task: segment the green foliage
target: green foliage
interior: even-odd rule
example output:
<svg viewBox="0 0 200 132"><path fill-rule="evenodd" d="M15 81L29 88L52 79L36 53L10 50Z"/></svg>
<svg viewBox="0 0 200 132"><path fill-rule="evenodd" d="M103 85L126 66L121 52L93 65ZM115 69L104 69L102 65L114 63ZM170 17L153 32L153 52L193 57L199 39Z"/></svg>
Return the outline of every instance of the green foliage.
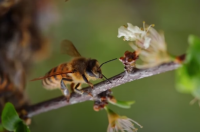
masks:
<svg viewBox="0 0 200 132"><path fill-rule="evenodd" d="M17 127L15 131L16 132L30 132L29 128L27 127L29 126L24 125L24 123L23 122L19 122Z"/></svg>
<svg viewBox="0 0 200 132"><path fill-rule="evenodd" d="M22 121L21 120L18 115L16 111L15 110L14 106L10 103L7 103L4 108L3 110L1 119L4 127L5 128L10 131L14 131L16 128L18 123Z"/></svg>
<svg viewBox="0 0 200 132"><path fill-rule="evenodd" d="M134 101L124 101L116 100L116 103L110 102L111 103L114 105L115 105L122 108L126 108L127 109L132 107L130 106L136 102Z"/></svg>
<svg viewBox="0 0 200 132"><path fill-rule="evenodd" d="M176 73L177 74L176 79L176 87L179 92L187 93L191 93L195 88L194 84L195 85L194 81L192 81L191 76L190 78L189 74L187 74L186 66L183 66L177 70Z"/></svg>
<svg viewBox="0 0 200 132"><path fill-rule="evenodd" d="M192 93L195 97L200 99L200 63L200 38L197 37L193 35L190 35L188 40L189 40L190 47L189 48L187 52L186 60L182 67L177 70L177 84L176 82L177 89L178 91L186 93Z"/></svg>
<svg viewBox="0 0 200 132"><path fill-rule="evenodd" d="M1 118L3 127L7 130L9 131L20 132L30 132L29 128L27 127L19 117L14 107L11 103L6 103L6 104L3 110Z"/></svg>
<svg viewBox="0 0 200 132"><path fill-rule="evenodd" d="M188 50L186 60L186 64L185 64L187 72L190 77L195 78L200 77L200 38L199 38L195 36L191 35L190 37L189 35L189 42L190 46Z"/></svg>

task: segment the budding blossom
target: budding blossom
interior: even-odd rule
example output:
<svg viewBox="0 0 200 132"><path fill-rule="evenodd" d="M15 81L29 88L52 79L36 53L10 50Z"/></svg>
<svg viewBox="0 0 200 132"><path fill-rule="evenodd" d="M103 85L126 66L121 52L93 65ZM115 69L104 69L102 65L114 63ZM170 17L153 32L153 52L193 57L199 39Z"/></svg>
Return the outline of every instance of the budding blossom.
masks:
<svg viewBox="0 0 200 132"><path fill-rule="evenodd" d="M138 58L138 56L140 52L139 50L137 51L132 52L126 51L124 54L124 56L119 58L119 59L123 64L125 66L125 70L129 72L132 71L135 66L135 63Z"/></svg>
<svg viewBox="0 0 200 132"><path fill-rule="evenodd" d="M124 131L129 132L137 132L137 128L135 128L134 124L136 124L142 128L142 126L140 124L133 120L124 116L121 116L115 113L110 109L107 107L105 107L105 111L106 110L108 115L109 125L107 131L108 132L126 132Z"/></svg>
<svg viewBox="0 0 200 132"><path fill-rule="evenodd" d="M145 22L143 22L143 29L141 29L137 26L136 26L131 25L133 24L127 23L128 26L121 26L118 30L118 38L122 37L123 36L124 36L124 40L129 41L135 42L135 44L141 48L147 49L148 48L150 44L151 38L148 37L147 34L149 30L152 26L153 26L155 25L150 25L147 29L145 26Z"/></svg>

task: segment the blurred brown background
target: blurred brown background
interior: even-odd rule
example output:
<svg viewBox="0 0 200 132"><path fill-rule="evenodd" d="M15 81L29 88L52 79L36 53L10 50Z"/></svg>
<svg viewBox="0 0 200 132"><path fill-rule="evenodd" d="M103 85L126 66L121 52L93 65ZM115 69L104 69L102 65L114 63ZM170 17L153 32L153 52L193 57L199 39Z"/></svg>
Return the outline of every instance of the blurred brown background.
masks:
<svg viewBox="0 0 200 132"><path fill-rule="evenodd" d="M164 31L169 52L175 55L179 55L185 52L188 46L187 38L189 34L193 34L200 36L200 0L108 0L97 1L91 0L70 0L64 3L64 0L54 1L45 1L50 4L49 10L56 14L49 15L41 14L43 20L53 20L49 28L45 28L47 25L40 23L40 26L43 27L43 33L50 38L52 52L48 59L34 65L31 70L31 75L27 80L44 75L48 70L57 65L70 59L69 56L61 55L59 51L60 42L64 39L68 39L72 41L83 56L94 58L98 59L100 63L110 59L122 56L125 50L132 50L127 43L122 40L117 38L117 31L118 27L129 22L135 25L142 26L142 20L149 24L155 24L155 29ZM121 115L125 115L139 122L144 128L137 130L140 132L200 132L200 107L196 104L190 107L189 103L193 98L191 95L181 94L176 91L175 86L175 71L171 71L166 73L143 79L122 85L113 89L115 97L121 100L135 100L136 102L131 109L123 109L111 106L114 110ZM96 112L92 110L93 102L85 102L44 113L34 117L30 128L32 132L105 132L108 125L107 116L105 111ZM36 82L29 82L28 80L26 89L29 97L32 103L36 103L62 95L59 90L49 91L43 89L40 81ZM123 65L119 62L113 62L105 65L102 69L104 73L108 78L123 71ZM43 6L41 3L41 11Z"/></svg>

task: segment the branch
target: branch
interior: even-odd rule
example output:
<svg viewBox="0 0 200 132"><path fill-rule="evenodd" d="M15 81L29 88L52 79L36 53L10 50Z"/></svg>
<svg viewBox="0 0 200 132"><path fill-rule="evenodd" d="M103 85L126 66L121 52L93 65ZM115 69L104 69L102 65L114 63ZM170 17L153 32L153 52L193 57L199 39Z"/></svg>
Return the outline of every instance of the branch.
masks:
<svg viewBox="0 0 200 132"><path fill-rule="evenodd" d="M157 66L152 68L144 69L134 69L131 73L123 72L109 79L112 83L107 82L109 81L104 81L99 83L95 85L93 89L89 87L85 88L84 89L85 93L90 92L92 93L94 97L102 92L107 90L132 81L143 78L155 75L161 73L169 71L176 69L181 66L180 64L172 62L167 63ZM49 100L30 106L27 109L26 107L27 114L26 116L30 118L41 113L55 109L57 109L65 106L74 104L90 100L93 100L93 97L89 96L88 95L88 94L79 95L75 93L72 93L71 97L69 102L66 101L66 97L62 96Z"/></svg>

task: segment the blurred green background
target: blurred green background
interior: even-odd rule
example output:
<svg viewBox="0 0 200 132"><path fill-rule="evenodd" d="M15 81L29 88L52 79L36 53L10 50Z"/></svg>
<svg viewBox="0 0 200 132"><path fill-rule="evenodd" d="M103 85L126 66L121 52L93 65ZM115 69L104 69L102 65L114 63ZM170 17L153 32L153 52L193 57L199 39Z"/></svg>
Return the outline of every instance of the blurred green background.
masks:
<svg viewBox="0 0 200 132"><path fill-rule="evenodd" d="M72 41L83 56L98 59L100 63L116 57L121 57L126 50L132 50L127 43L117 37L117 29L128 22L141 27L144 20L147 24L155 24L155 29L164 31L169 52L175 55L179 55L186 52L188 45L187 38L189 34L193 34L200 36L200 0L108 0L97 1L91 0L69 0L67 3L61 0L54 3L59 12L59 22L53 26L47 31L45 31L46 36L51 37L52 46L52 55L46 60L34 65L30 79L44 75L51 68L63 62L69 61L70 57L59 54L60 42L64 39L68 39ZM189 102L194 98L190 95L178 93L175 88L175 71L165 73L139 80L122 85L113 89L114 95L117 99L124 100L134 100L137 102L129 109L123 109L111 106L114 111L121 115L124 115L135 120L145 127L137 131L142 132L200 132L200 109L197 104L190 106ZM93 102L89 101L83 103L77 104L40 114L34 117L30 128L32 132L105 132L107 128L108 124L107 116L105 111L97 112L93 111ZM59 90L50 91L43 89L40 81L28 82L27 91L30 100L33 104L53 98L62 95ZM123 65L118 61L104 65L102 69L104 74L108 77L115 75L123 71Z"/></svg>

